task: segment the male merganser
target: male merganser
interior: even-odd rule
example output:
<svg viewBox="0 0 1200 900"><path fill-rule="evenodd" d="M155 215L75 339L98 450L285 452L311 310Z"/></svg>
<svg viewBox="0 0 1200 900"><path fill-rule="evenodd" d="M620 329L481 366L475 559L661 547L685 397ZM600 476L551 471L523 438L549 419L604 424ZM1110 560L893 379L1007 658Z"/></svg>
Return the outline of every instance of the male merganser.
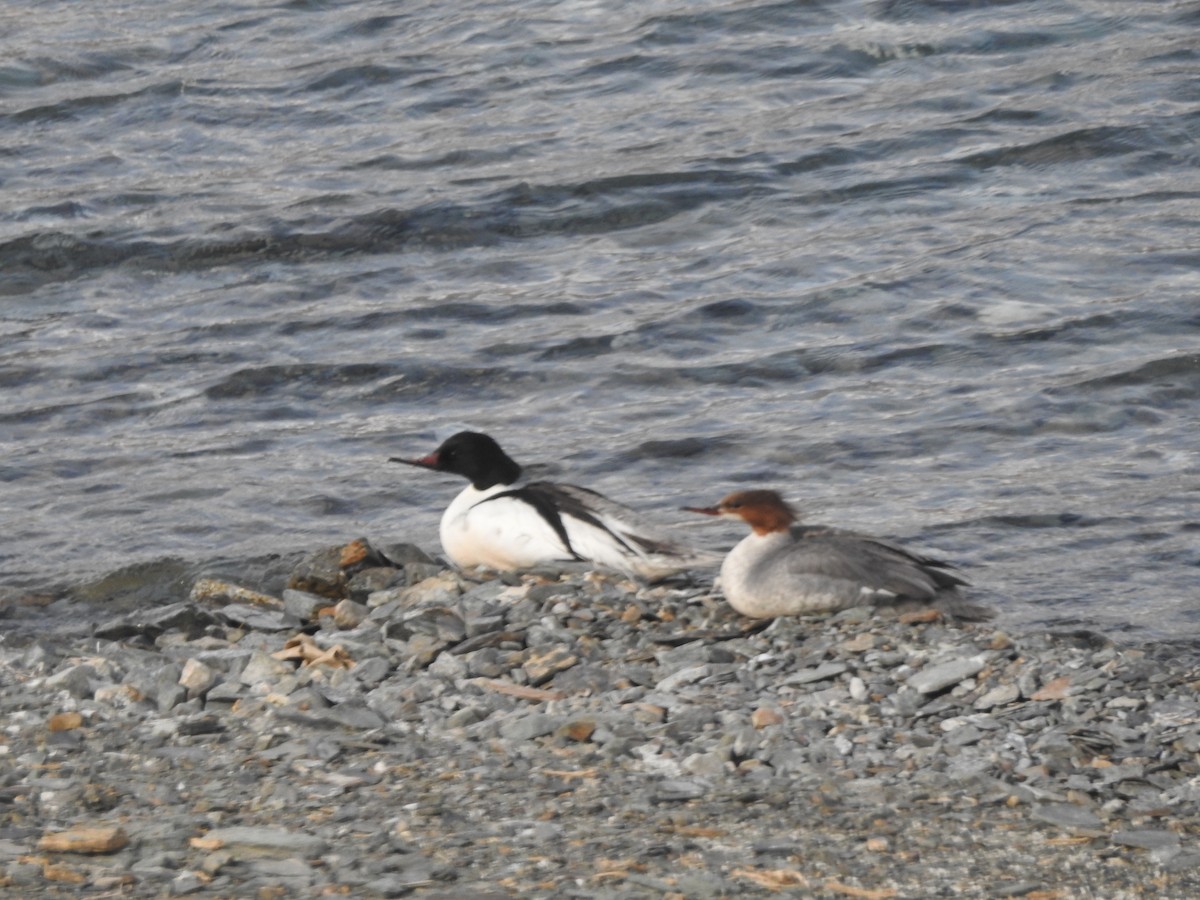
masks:
<svg viewBox="0 0 1200 900"><path fill-rule="evenodd" d="M517 485L522 470L491 437L482 433L463 431L448 438L433 452L418 459L394 458L390 461L461 475L471 482L449 505L440 522L440 540L449 559L460 567L483 566L501 571L525 568L550 562L584 561L654 580L698 566L715 566L717 558L692 549L651 529L634 511L595 492L575 485L538 481Z"/></svg>
<svg viewBox="0 0 1200 900"><path fill-rule="evenodd" d="M720 584L730 605L742 615L759 618L829 612L865 605L910 605L933 606L954 617L966 619L990 618L993 611L960 600L956 589L968 583L951 571L952 564L913 553L885 540L831 527L796 525L798 515L776 492L770 490L749 490L730 494L713 507L684 507L690 512L739 518L751 526L753 532L734 547L725 558L720 571Z"/></svg>

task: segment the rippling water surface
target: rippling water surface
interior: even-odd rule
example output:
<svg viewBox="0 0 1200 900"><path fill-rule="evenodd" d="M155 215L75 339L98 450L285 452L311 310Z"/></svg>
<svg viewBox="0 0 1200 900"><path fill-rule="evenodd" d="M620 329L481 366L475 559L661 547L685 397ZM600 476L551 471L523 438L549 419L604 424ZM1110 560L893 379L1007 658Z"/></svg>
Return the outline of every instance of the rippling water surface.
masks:
<svg viewBox="0 0 1200 900"><path fill-rule="evenodd" d="M1200 396L1200 100L1195 5L1106 2L546 2L36 3L11 0L0 13L6 53L0 68L0 504L3 583L16 590L88 585L93 595L213 568L268 576L267 557L363 536L437 546L436 522L458 481L386 464L389 454L424 452L461 423L494 433L516 457L682 524L677 509L749 484L780 487L819 520L900 537L958 560L1011 626L1087 627L1147 640L1200 637L1197 401ZM687 533L718 548L741 536L708 521Z"/></svg>

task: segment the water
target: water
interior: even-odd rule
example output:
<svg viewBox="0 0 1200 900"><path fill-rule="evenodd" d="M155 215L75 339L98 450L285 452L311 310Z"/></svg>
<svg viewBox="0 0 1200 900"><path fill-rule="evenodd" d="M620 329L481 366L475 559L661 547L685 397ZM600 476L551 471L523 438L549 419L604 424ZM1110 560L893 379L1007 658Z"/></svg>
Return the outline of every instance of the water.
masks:
<svg viewBox="0 0 1200 900"><path fill-rule="evenodd" d="M780 487L818 520L899 537L958 560L1010 627L1092 627L1132 640L1195 642L1200 634L1196 414L1200 383L1200 88L1194 7L1110 2L921 3L551 2L32 3L12 0L0 12L7 53L0 67L0 500L2 581L12 592L72 587L84 596L160 601L198 572L220 569L245 581L279 576L278 556L362 536L437 546L436 521L458 482L385 463L389 455L426 452L461 423L495 434L516 457L682 524L678 505L706 503L747 484ZM713 548L730 545L740 531L701 521L686 533Z"/></svg>

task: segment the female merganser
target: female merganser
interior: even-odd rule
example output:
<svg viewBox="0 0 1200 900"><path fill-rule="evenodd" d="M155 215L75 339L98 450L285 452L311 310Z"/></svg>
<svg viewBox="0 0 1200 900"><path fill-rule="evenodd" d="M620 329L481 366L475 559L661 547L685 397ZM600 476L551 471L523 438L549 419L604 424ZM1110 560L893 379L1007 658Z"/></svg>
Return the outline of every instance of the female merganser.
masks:
<svg viewBox="0 0 1200 900"><path fill-rule="evenodd" d="M440 539L447 556L459 567L483 566L501 571L525 568L550 562L584 561L654 580L698 566L714 566L718 560L653 531L634 511L595 492L575 485L538 481L517 485L522 470L489 435L464 430L445 440L434 452L418 459L394 458L390 461L461 475L471 482L449 505L440 522Z"/></svg>
<svg viewBox="0 0 1200 900"><path fill-rule="evenodd" d="M753 531L729 552L720 569L720 584L731 607L745 616L760 618L830 612L865 605L906 605L933 606L952 616L965 619L991 618L991 610L960 600L956 589L968 583L951 571L951 564L910 552L892 542L848 531L822 526L794 525L799 516L774 490L751 490L730 494L713 507L685 507L687 511L742 519Z"/></svg>

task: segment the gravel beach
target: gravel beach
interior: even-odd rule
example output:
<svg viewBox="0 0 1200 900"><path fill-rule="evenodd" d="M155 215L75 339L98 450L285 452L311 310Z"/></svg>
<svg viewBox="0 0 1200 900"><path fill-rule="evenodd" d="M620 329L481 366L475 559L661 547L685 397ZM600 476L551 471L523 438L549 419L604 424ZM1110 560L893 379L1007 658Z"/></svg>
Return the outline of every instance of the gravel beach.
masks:
<svg viewBox="0 0 1200 900"><path fill-rule="evenodd" d="M0 645L0 891L15 896L716 898L737 896L1125 898L1200 896L1200 667L1148 648L1120 646L1093 632L1008 634L1002 622L960 626L930 615L853 610L832 616L756 622L734 615L705 577L650 585L583 569L494 576L452 572L411 545L372 547L361 540L306 557L276 597L215 579L197 580L188 593L116 615L80 606L74 629L37 630L71 601L6 595L0 605L6 638Z"/></svg>

